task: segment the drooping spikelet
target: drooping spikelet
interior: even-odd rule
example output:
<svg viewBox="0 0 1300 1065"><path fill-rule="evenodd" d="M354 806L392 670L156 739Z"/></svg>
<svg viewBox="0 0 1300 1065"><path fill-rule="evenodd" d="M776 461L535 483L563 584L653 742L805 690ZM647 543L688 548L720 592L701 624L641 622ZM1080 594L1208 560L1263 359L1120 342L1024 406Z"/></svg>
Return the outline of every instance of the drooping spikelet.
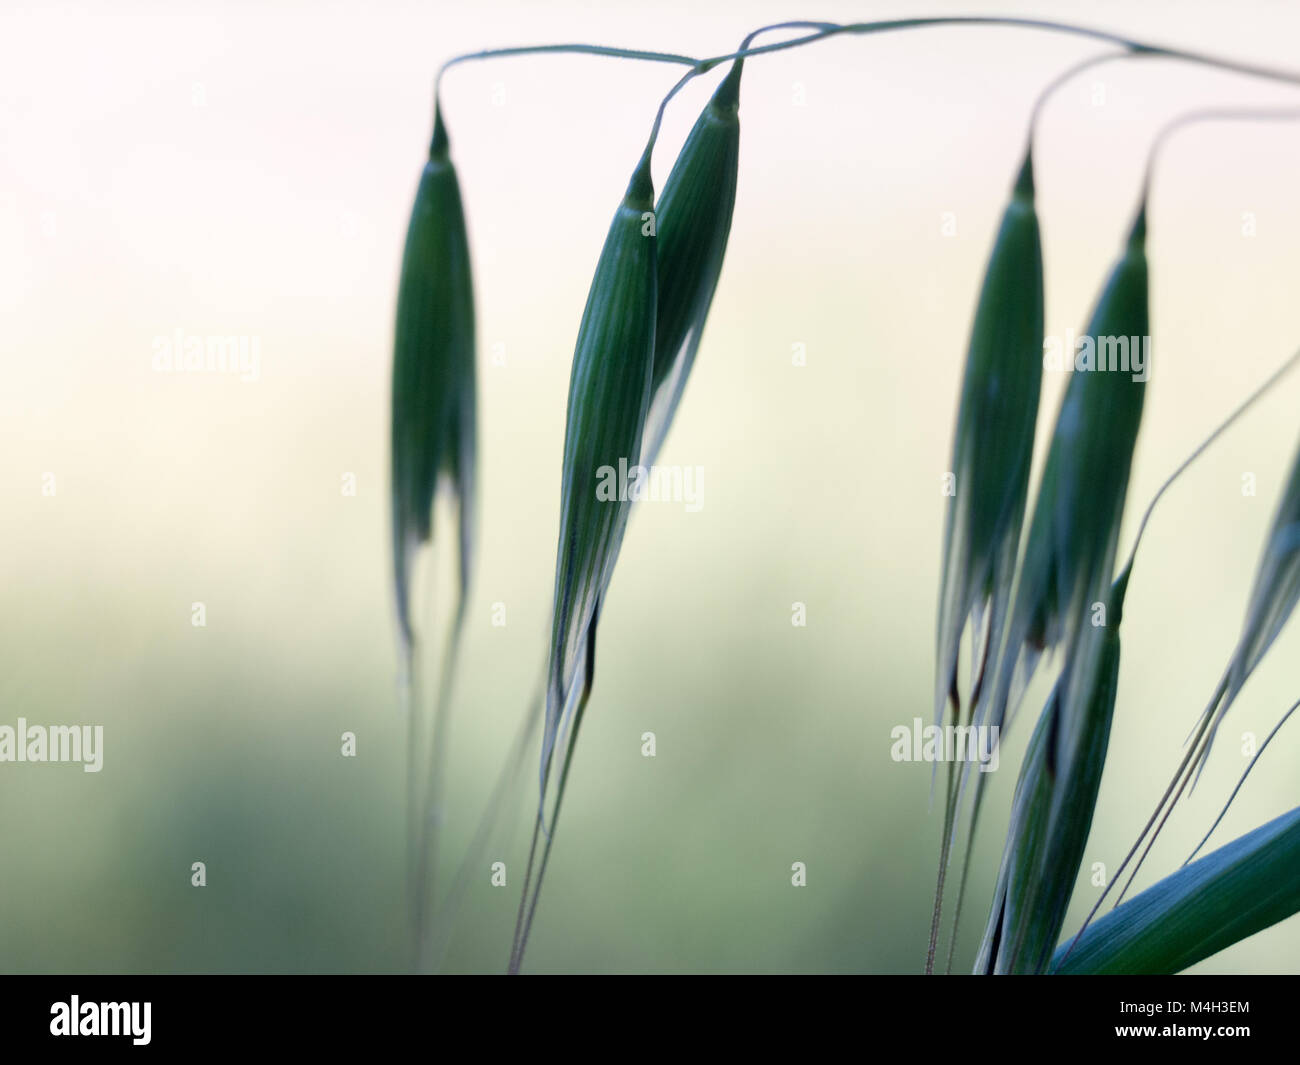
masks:
<svg viewBox="0 0 1300 1065"><path fill-rule="evenodd" d="M1027 682L1043 649L1075 646L1080 628L1091 624L1096 605L1105 603L1114 572L1115 555L1150 369L1148 268L1145 250L1145 204L1141 205L1123 253L1112 270L1074 358L1074 367L1056 421L1029 531L995 684L986 689L976 716L991 726L1002 726L1014 713L1015 689ZM1074 683L1091 683L1092 669L1076 671ZM1140 363L1134 361L1134 345L1142 352Z"/></svg>
<svg viewBox="0 0 1300 1065"><path fill-rule="evenodd" d="M392 374L391 425L391 480L394 581L398 623L408 662L413 641L410 596L411 572L414 553L431 538L434 499L440 477L445 477L458 508L460 594L462 607L471 563L476 439L475 318L467 232L457 176L449 155L449 143L439 110L428 157L420 179L407 233L399 288Z"/></svg>
<svg viewBox="0 0 1300 1065"><path fill-rule="evenodd" d="M658 304L651 400L645 427L641 465L652 466L671 424L691 370L721 272L735 204L739 151L739 86L743 61L737 61L715 92L692 129L663 188L656 210L658 254Z"/></svg>
<svg viewBox="0 0 1300 1065"><path fill-rule="evenodd" d="M1121 650L1119 627L1128 581L1127 572L1111 586L1104 625L1078 630L1080 645L1067 651L1066 663L1032 734L1019 776L990 915L974 971L987 974L1042 973L1048 967L1062 928L1091 825L1104 767L1115 706ZM1091 671L1085 678L1077 675L1082 669Z"/></svg>
<svg viewBox="0 0 1300 1065"><path fill-rule="evenodd" d="M1145 209L1143 201L1122 253L1095 307L1056 420L1011 605L1003 626L998 621L996 605L990 627L990 663L974 697L973 721L1001 733L1044 648L1067 649L1060 680L1045 717L1050 734L1041 755L1060 767L1076 757L1085 718L1098 712L1097 692L1105 682L1108 655L1118 661L1118 633L1111 639L1096 620L1104 621L1131 465L1140 426L1149 366L1149 328ZM960 803L970 771L966 766L950 779L931 944L932 966L946 865L955 839ZM973 839L986 780L980 773L975 782L970 826ZM1132 344L1136 345L1141 369L1134 371ZM1021 799L1039 802L1026 790ZM1117 358L1121 340L1125 357ZM1051 789L1054 802L1062 792Z"/></svg>
<svg viewBox="0 0 1300 1065"><path fill-rule="evenodd" d="M1026 501L1042 375L1044 301L1041 244L1035 204L1031 153L1026 154L989 259L972 329L955 430L951 472L955 480L947 508L937 632L935 708L938 719L947 700L957 703L957 664L962 633L970 620L977 647L981 638L979 620L991 608L989 635L999 633L1010 592Z"/></svg>
<svg viewBox="0 0 1300 1065"><path fill-rule="evenodd" d="M608 492L613 472L636 464L642 452L645 421L650 399L655 347L657 288L657 247L649 148L634 173L607 233L579 328L571 372L561 482L561 508L541 755L539 802L508 971L519 972L540 893L566 785L573 750L594 678L595 639L601 607L619 552L633 500L625 491ZM558 777L549 831L546 827L546 801L552 776ZM561 728L566 721L568 738L556 773L552 769ZM546 842L534 874L539 837L545 831Z"/></svg>
<svg viewBox="0 0 1300 1065"><path fill-rule="evenodd" d="M1031 147L1022 163L989 258L976 309L959 402L952 454L952 483L946 515L936 641L935 715L937 724L948 702L955 725L963 717L957 675L961 635L970 624L975 665L967 715L973 714L990 653L995 651L1011 592L1027 493L1041 383L1044 305L1041 243L1034 199ZM954 842L960 790L955 767L949 764L944 828L927 971L933 967L948 863Z"/></svg>
<svg viewBox="0 0 1300 1065"><path fill-rule="evenodd" d="M1219 725L1255 668L1265 655L1300 601L1300 452L1298 448L1263 547L1238 643L1229 662L1222 687L1222 697L1213 708L1212 717L1198 760L1203 764Z"/></svg>
<svg viewBox="0 0 1300 1065"><path fill-rule="evenodd" d="M608 471L635 465L642 452L643 432L650 395L655 348L657 269L653 192L648 152L635 172L606 237L580 325L571 372L562 472L561 507L541 770L543 798L560 723L578 693L577 678L591 676L594 636L601 604L620 549L632 501L624 492L607 499Z"/></svg>

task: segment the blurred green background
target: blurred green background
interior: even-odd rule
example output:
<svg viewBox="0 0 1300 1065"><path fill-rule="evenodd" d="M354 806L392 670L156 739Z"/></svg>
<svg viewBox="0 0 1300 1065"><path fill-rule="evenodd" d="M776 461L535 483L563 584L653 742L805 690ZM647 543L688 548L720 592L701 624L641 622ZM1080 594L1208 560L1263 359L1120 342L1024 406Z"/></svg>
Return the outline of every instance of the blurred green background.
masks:
<svg viewBox="0 0 1300 1065"><path fill-rule="evenodd" d="M757 25L808 14L770 0L742 5L672 2L652 6L359 4L8 6L0 19L0 83L8 144L0 179L0 480L6 498L0 723L103 724L105 769L0 764L0 969L18 972L400 971L407 963L403 806L405 728L397 704L386 507L388 353L401 242L430 127L431 76L441 59L477 47L574 39L716 55ZM1026 31L969 29L840 41L753 61L744 74L740 190L727 262L697 367L662 462L704 468L702 511L661 503L637 508L602 620L598 676L525 968L540 972L918 972L924 959L940 817L929 811L929 766L891 762L889 729L929 713L942 496L957 387L974 295L1038 89L1098 45ZM446 79L447 117L469 217L480 310L482 529L452 739L445 868L462 854L538 676L551 602L567 365L591 272L608 222L673 70L601 59L548 57L466 66ZM1182 134L1161 158L1150 219L1155 363L1125 532L1167 471L1300 340L1296 130L1221 126ZM1119 706L1088 862L1117 863L1154 804L1231 649L1277 489L1296 445L1293 380L1199 464L1157 512L1129 594ZM1061 91L1045 114L1038 163L1050 333L1080 329L1127 224L1151 135L1170 117L1203 104L1290 104L1293 91L1162 60L1104 66ZM1053 4L1051 14L1193 48L1292 67L1300 13L1271 4ZM1295 696L1293 624L1234 708L1206 774L1144 869L1144 882L1177 866L1206 829L1243 766L1241 733L1265 734ZM504 970L521 879L536 761L530 753L514 815L488 857L508 862L507 889L476 872L447 965L456 972ZM965 968L981 931L1020 751L1049 677L1039 678L994 782L957 962ZM174 332L259 337L260 378L153 372L153 339ZM1221 829L1222 842L1294 806L1299 731L1281 735ZM1200 965L1214 972L1294 971L1300 924L1293 919ZM669 109L655 171L661 182L715 79L703 78ZM427 596L445 619L446 552ZM816 18L866 18L862 5L826 3ZM1047 380L1041 422L1049 425L1063 380ZM1096 897L1084 881L1067 929ZM342 732L357 733L358 757L340 757ZM207 887L190 887L191 862L207 863ZM791 887L792 862L807 863L808 887ZM807 628L790 626L793 602L807 604ZM644 731L657 734L657 757L640 756ZM871 17L915 11L885 3Z"/></svg>

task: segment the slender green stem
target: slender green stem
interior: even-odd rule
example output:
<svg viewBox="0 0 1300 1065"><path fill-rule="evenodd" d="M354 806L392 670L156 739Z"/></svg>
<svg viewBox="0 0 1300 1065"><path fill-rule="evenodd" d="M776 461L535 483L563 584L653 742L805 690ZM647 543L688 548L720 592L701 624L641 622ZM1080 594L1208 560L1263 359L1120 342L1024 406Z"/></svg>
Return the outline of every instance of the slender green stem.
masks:
<svg viewBox="0 0 1300 1065"><path fill-rule="evenodd" d="M419 702L416 669L417 655L415 639L413 635L404 645L399 683L400 701L407 718L407 751L406 768L407 816L406 849L408 912L410 918L413 946L412 963L418 972L421 935L419 909L419 889L417 871L419 844L418 752L421 748L418 724Z"/></svg>
<svg viewBox="0 0 1300 1065"><path fill-rule="evenodd" d="M429 918L432 909L430 896L437 888L438 858L443 820L443 791L453 688L467 602L462 598L458 604L447 638L441 665L439 687L434 709L427 759L427 792L424 799L420 827L418 859L416 869L417 935L418 963L422 969L428 958Z"/></svg>
<svg viewBox="0 0 1300 1065"><path fill-rule="evenodd" d="M698 70L702 61L694 57L679 54L612 47L578 43L509 47L462 54L445 61L439 69L435 79L434 93L435 123L441 128L440 90L443 76L448 69L467 62L500 58L546 54L581 54L684 65Z"/></svg>
<svg viewBox="0 0 1300 1065"><path fill-rule="evenodd" d="M938 16L829 26L809 36L743 50L739 52L702 60L699 65L708 68L729 60L780 51L840 35L866 35L897 30L932 28L944 26L987 26L1034 29L1083 37L1110 43L1132 51L1188 61L1250 76L1300 85L1300 72L1243 62L1192 51L1147 43L1107 31L1052 20L991 16Z"/></svg>
<svg viewBox="0 0 1300 1065"><path fill-rule="evenodd" d="M1179 465L1161 485L1149 503L1142 518L1127 560L1117 579L1126 583L1131 574L1137 551L1157 503L1172 485L1205 451L1283 378L1300 363L1300 348L1286 360L1253 392L1205 439Z"/></svg>
<svg viewBox="0 0 1300 1065"><path fill-rule="evenodd" d="M1123 50L1096 54L1066 69L1041 90L1034 104L1029 122L1028 145L1030 151L1035 142L1042 113L1046 105L1059 89L1078 75L1096 66L1115 60L1138 57L1151 54L1144 51Z"/></svg>
<svg viewBox="0 0 1300 1065"><path fill-rule="evenodd" d="M1126 584L1131 572L1138 548L1156 505L1167 490L1207 449L1277 383L1300 363L1300 348L1287 359L1254 391L1178 466L1160 486L1143 515L1127 560L1118 579ZM1155 165L1161 151L1173 134L1191 125L1212 121L1269 121L1300 120L1300 109L1235 108L1200 110L1179 116L1164 126L1153 141L1149 152L1144 174L1141 203L1149 200Z"/></svg>
<svg viewBox="0 0 1300 1065"><path fill-rule="evenodd" d="M545 669L510 751L502 768L473 838L462 859L460 866L443 904L434 913L432 922L434 942L430 952L431 971L438 972L450 947L459 911L472 878L481 874L487 847L492 842L501 812L513 799L518 782L519 772L538 726L545 697Z"/></svg>
<svg viewBox="0 0 1300 1065"><path fill-rule="evenodd" d="M1255 108L1219 108L1200 110L1179 116L1164 126L1157 135L1149 152L1143 185L1143 200L1147 198L1155 165L1163 148L1172 135L1189 126L1216 121L1300 121L1300 108Z"/></svg>
<svg viewBox="0 0 1300 1065"><path fill-rule="evenodd" d="M554 840L572 762L572 756L579 728L591 695L591 679L590 674L584 684L572 721L557 790L555 806L552 815L550 831L547 835L530 901L526 889L517 919L516 932L516 941L508 971L511 975L518 975L531 930ZM535 852L538 836L535 828L532 849ZM544 827L539 811L537 827ZM533 858L530 851L529 869L531 873ZM528 911L525 917L525 903Z"/></svg>
<svg viewBox="0 0 1300 1065"><path fill-rule="evenodd" d="M661 128L662 122L667 106L680 90L695 77L704 72L698 67L684 74L662 100L657 111L647 143L640 163L640 167L648 167Z"/></svg>
<svg viewBox="0 0 1300 1065"><path fill-rule="evenodd" d="M766 25L750 32L742 41L741 48L742 53L750 48L754 39L766 33L789 29L831 30L839 28L840 24L822 21L788 21L779 23Z"/></svg>
<svg viewBox="0 0 1300 1065"><path fill-rule="evenodd" d="M748 54L756 54L764 49L751 49L750 44L758 35L784 29L809 28L823 32L839 31L842 27L837 24L825 22L790 21L761 27L749 33L745 38L739 51L731 56L720 59L715 58L700 61L675 84L662 101L657 112L645 152L645 159L651 155L658 136L667 106L682 88L694 78L709 71L720 63L730 59L740 63ZM783 43L792 46L803 43L811 43L819 38L819 33Z"/></svg>
<svg viewBox="0 0 1300 1065"><path fill-rule="evenodd" d="M542 826L542 816L539 810L535 819L519 909L517 913L516 923L507 971L507 975L517 975L522 961L520 942L525 920L529 912L528 905L532 883L533 872L537 854L537 847Z"/></svg>
<svg viewBox="0 0 1300 1065"><path fill-rule="evenodd" d="M1300 73L1138 41L1111 32L1051 20L990 16L942 16L845 24L791 21L765 26L748 34L738 51L702 59L676 54L582 44L539 45L486 50L453 57L441 66L435 82L435 113L439 112L439 95L442 76L449 67L469 61L535 54L586 54L688 65L692 68L675 84L660 104L639 169L648 166L668 102L692 79L724 63L791 49L842 35L862 36L899 30L965 26L983 26L1036 29L1104 41L1125 49L1129 55L1147 55L1183 60L1231 72L1300 86ZM767 45L751 46L752 40L761 33L779 29L812 27L812 33ZM1079 66L1078 70L1093 64L1092 59Z"/></svg>
<svg viewBox="0 0 1300 1065"><path fill-rule="evenodd" d="M955 840L955 833L953 816L957 803L957 776L950 762L945 799L945 820L932 916L925 968L925 975L932 975L941 928L942 914L942 902L944 895L946 878L952 846ZM954 723L959 712L954 707Z"/></svg>
<svg viewBox="0 0 1300 1065"><path fill-rule="evenodd" d="M1215 821L1195 848L1184 862L1183 866L1189 864L1206 844L1225 816L1258 761L1271 741L1300 706L1300 700L1292 705L1270 732L1251 760Z"/></svg>
<svg viewBox="0 0 1300 1065"><path fill-rule="evenodd" d="M581 43L560 44L510 47L484 50L458 55L444 62L440 68L435 83L435 96L440 85L443 74L450 68L467 62L491 59L543 54L582 54L693 66L699 65L700 60L694 57L679 54L594 45Z"/></svg>
<svg viewBox="0 0 1300 1065"><path fill-rule="evenodd" d="M1177 789L1169 800L1159 822L1151 834L1146 846L1129 873L1127 881L1116 897L1113 908L1120 905L1131 888L1136 878L1178 803L1194 776L1194 764L1182 777ZM1209 726L1208 719L1205 728Z"/></svg>
<svg viewBox="0 0 1300 1065"><path fill-rule="evenodd" d="M824 22L785 22L763 27L750 33L739 51L701 59L679 54L576 43L512 47L486 50L459 55L445 62L439 70L436 87L445 71L453 66L472 61L537 54L585 54L687 65L702 74L724 62L791 49L832 37L846 35L859 36L898 30L964 26L985 26L1033 29L1082 37L1111 43L1129 51L1184 60L1240 74L1300 85L1300 72L1234 60L1198 52L1147 43L1105 30L1052 20L996 16L936 16L843 24ZM810 27L815 31L806 36L750 48L750 42L759 34L773 30Z"/></svg>
<svg viewBox="0 0 1300 1065"><path fill-rule="evenodd" d="M1112 888L1120 879L1173 794L1184 772L1191 763L1195 752L1195 743L1200 737L1208 723L1208 715L1227 689L1227 673L1225 673L1198 728L1192 747L1184 757L1156 808L1133 845L1087 915L1079 930L1072 939L1064 957L1069 956L1109 895Z"/></svg>

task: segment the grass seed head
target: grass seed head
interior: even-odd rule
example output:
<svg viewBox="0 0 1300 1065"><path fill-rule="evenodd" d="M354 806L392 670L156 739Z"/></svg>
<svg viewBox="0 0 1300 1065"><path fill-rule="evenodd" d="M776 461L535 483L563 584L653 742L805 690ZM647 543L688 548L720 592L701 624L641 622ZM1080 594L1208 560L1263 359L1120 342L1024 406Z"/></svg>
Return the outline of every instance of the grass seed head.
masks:
<svg viewBox="0 0 1300 1065"><path fill-rule="evenodd" d="M1044 307L1041 243L1035 206L1031 155L1027 153L991 252L975 314L957 416L951 470L956 480L956 493L949 498L946 518L937 639L936 717L950 695L955 698L959 644L969 617L978 641L979 617L992 602L991 632L998 633L1010 590L1025 506L1041 385Z"/></svg>
<svg viewBox="0 0 1300 1065"><path fill-rule="evenodd" d="M1274 515L1257 569L1240 637L1229 663L1221 696L1213 706L1213 723L1196 760L1202 765L1207 757L1218 727L1253 671L1263 658L1289 619L1300 599L1300 448L1297 449L1282 496Z"/></svg>
<svg viewBox="0 0 1300 1065"><path fill-rule="evenodd" d="M1146 375L1101 367L1103 341L1115 352L1118 338L1145 346L1150 334L1144 205L1094 310L1059 410L1030 526L996 682L981 717L1000 727L1014 709L1013 686L1024 687L1043 649L1075 646L1079 628L1092 624L1093 605L1107 602L1130 473L1144 406ZM1090 365L1084 360L1089 340L1097 361Z"/></svg>
<svg viewBox="0 0 1300 1065"><path fill-rule="evenodd" d="M1119 627L1125 584L1117 581L1113 587L1106 626L1081 628L1031 738L1017 784L993 903L976 965L976 973L1045 973L1061 932L1087 840L1100 787L1115 704L1121 650Z"/></svg>
<svg viewBox="0 0 1300 1065"><path fill-rule="evenodd" d="M1042 718L1022 775L980 963L987 971L1042 971L1061 923L1100 781L1113 706L1119 658L1118 618L1097 617L1096 605L1120 611L1126 582L1121 582L1113 602L1109 592L1130 471L1144 404L1145 376L1077 361L1059 409L1027 539L1004 641L994 635L1000 653L993 684L983 689L975 716L982 723L1001 729L1014 711L1013 682L1024 686L1044 648L1062 646L1066 652L1061 675ZM1150 333L1144 204L1093 312L1080 355L1090 339L1097 355L1102 338L1134 338L1142 345ZM977 782L975 800L978 809L983 780Z"/></svg>
<svg viewBox="0 0 1300 1065"><path fill-rule="evenodd" d="M561 519L557 558L542 765L543 796L560 720L575 692L579 671L589 678L593 668L588 651L603 596L616 562L632 501L619 492L612 500L602 486L610 483L605 471L634 466L641 451L655 349L657 270L652 187L648 154L638 167L611 224L595 272L579 330L571 372L562 472Z"/></svg>
<svg viewBox="0 0 1300 1065"><path fill-rule="evenodd" d="M1236 658L1234 683L1237 688L1260 661L1289 618L1300 598L1300 448L1298 448L1282 495L1269 530L1252 589L1239 652Z"/></svg>
<svg viewBox="0 0 1300 1065"><path fill-rule="evenodd" d="M656 211L658 255L658 300L652 392L644 436L642 465L652 465L673 418L695 358L704 325L718 283L732 220L736 193L739 152L738 103L742 61L737 60L716 91L692 129L663 188Z"/></svg>
<svg viewBox="0 0 1300 1065"><path fill-rule="evenodd" d="M412 640L410 597L411 565L416 549L431 538L433 503L440 475L446 477L458 506L461 599L462 605L470 567L476 454L475 324L470 256L464 214L456 172L449 155L449 143L439 110L428 157L419 182L407 234L399 285L392 374L391 423L391 483L396 605L401 636L409 654Z"/></svg>

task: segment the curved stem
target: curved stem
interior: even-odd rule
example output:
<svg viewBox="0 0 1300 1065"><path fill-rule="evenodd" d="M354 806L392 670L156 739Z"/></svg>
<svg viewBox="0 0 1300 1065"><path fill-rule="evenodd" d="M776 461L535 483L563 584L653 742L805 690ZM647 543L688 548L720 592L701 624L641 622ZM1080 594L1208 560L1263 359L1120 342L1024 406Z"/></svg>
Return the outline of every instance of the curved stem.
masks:
<svg viewBox="0 0 1300 1065"><path fill-rule="evenodd" d="M818 40L822 33L837 32L845 28L839 24L816 21L789 21L765 26L750 32L744 39L740 50L736 53L726 57L701 60L677 82L662 100L657 112L643 157L642 165L646 165L657 141L666 107L682 88L695 77L708 72L714 67L729 59L741 64L747 55L756 54L767 49L754 49L750 47L753 40L764 33L787 29L804 28L818 30L818 33L780 43L784 46L793 46Z"/></svg>
<svg viewBox="0 0 1300 1065"><path fill-rule="evenodd" d="M1093 67L1118 59L1139 57L1150 54L1142 51L1123 50L1096 54L1068 68L1041 90L1034 104L1029 122L1028 137L1028 147L1031 151L1036 139L1037 131L1043 109L1056 92L1076 76Z"/></svg>
<svg viewBox="0 0 1300 1065"><path fill-rule="evenodd" d="M1195 111L1181 115L1167 123L1157 134L1150 149L1143 181L1142 198L1147 199L1155 165L1162 149L1173 134L1189 126L1212 121L1291 121L1300 120L1300 109L1292 108L1215 108Z"/></svg>
<svg viewBox="0 0 1300 1065"><path fill-rule="evenodd" d="M699 66L684 74L670 90L662 100L658 108L647 143L644 150L639 169L644 168L648 170L650 161L661 127L666 107L682 88L695 77L704 72Z"/></svg>
<svg viewBox="0 0 1300 1065"><path fill-rule="evenodd" d="M1211 445L1278 382L1300 362L1300 348L1286 360L1254 391L1178 466L1160 486L1144 513L1126 562L1117 579L1126 583L1131 573L1137 550L1156 505L1167 490ZM1300 120L1300 109L1238 109L1206 109L1181 115L1164 126L1157 134L1148 153L1140 202L1148 202L1155 164L1164 145L1174 133L1191 125L1209 121L1267 121Z"/></svg>
<svg viewBox="0 0 1300 1065"><path fill-rule="evenodd" d="M443 74L450 68L471 61L539 54L583 54L695 66L701 61L694 57L679 54L612 47L578 43L510 47L484 50L455 56L442 64L435 79L435 98L438 92Z"/></svg>
<svg viewBox="0 0 1300 1065"><path fill-rule="evenodd" d="M1181 475L1225 432L1234 424L1261 398L1288 373L1300 363L1300 348L1288 358L1253 392L1208 436L1193 451L1169 476L1161 485L1149 503L1142 517L1137 533L1126 562L1116 581L1127 582L1132 570L1139 545L1156 506L1164 494Z"/></svg>
<svg viewBox="0 0 1300 1065"><path fill-rule="evenodd" d="M697 69L702 61L697 58L680 54L611 47L578 43L509 47L462 54L445 61L439 69L435 78L433 99L435 116L435 143L442 142L445 148L445 132L442 125L440 99L441 82L446 71L452 67L472 61L540 54L582 54L685 65Z"/></svg>
<svg viewBox="0 0 1300 1065"><path fill-rule="evenodd" d="M842 34L865 35L896 30L928 28L943 26L990 26L1035 29L1083 37L1118 45L1132 52L1183 60L1245 75L1300 85L1300 72L1243 62L1191 51L1146 43L1107 31L1058 21L1027 18L990 16L938 16L829 26L810 36L750 49L701 61L700 65L708 68L728 60L779 51Z"/></svg>
<svg viewBox="0 0 1300 1065"><path fill-rule="evenodd" d="M748 33L741 43L741 51L745 51L750 48L754 39L761 35L771 32L788 29L803 29L824 30L841 29L840 24L822 21L789 21L780 23L766 25Z"/></svg>
<svg viewBox="0 0 1300 1065"><path fill-rule="evenodd" d="M1052 20L997 16L935 16L918 18L884 20L862 23L837 24L825 22L785 22L763 27L750 33L739 51L702 59L679 54L576 43L499 48L458 55L442 64L435 83L435 94L444 72L451 67L470 61L536 54L586 54L688 65L703 73L724 62L785 50L831 37L847 34L858 36L890 31L948 26L986 26L1033 29L1082 37L1107 42L1133 52L1183 60L1245 75L1300 85L1300 72L1292 71L1139 41L1113 32ZM756 47L748 47L754 37L771 29L813 27L816 31L806 36Z"/></svg>
<svg viewBox="0 0 1300 1065"><path fill-rule="evenodd" d="M679 54L584 44L563 44L512 47L462 54L446 61L436 74L434 95L436 126L441 126L439 98L442 75L451 67L469 61L536 54L586 54L688 65L691 69L675 84L660 104L639 169L647 167L669 102L690 80L725 62L791 49L842 35L862 36L898 30L964 26L984 26L1033 29L1085 37L1119 46L1128 56L1145 55L1178 59L1244 75L1300 86L1300 73L1135 40L1107 31L1051 20L993 16L940 16L844 24L810 21L788 21L758 28L747 35L738 51L702 59ZM1076 65L1047 87L1035 106L1030 135L1031 139L1041 107L1052 91L1074 74L1113 56L1095 57ZM766 45L752 46L752 40L762 33L789 28L811 28L810 34Z"/></svg>

